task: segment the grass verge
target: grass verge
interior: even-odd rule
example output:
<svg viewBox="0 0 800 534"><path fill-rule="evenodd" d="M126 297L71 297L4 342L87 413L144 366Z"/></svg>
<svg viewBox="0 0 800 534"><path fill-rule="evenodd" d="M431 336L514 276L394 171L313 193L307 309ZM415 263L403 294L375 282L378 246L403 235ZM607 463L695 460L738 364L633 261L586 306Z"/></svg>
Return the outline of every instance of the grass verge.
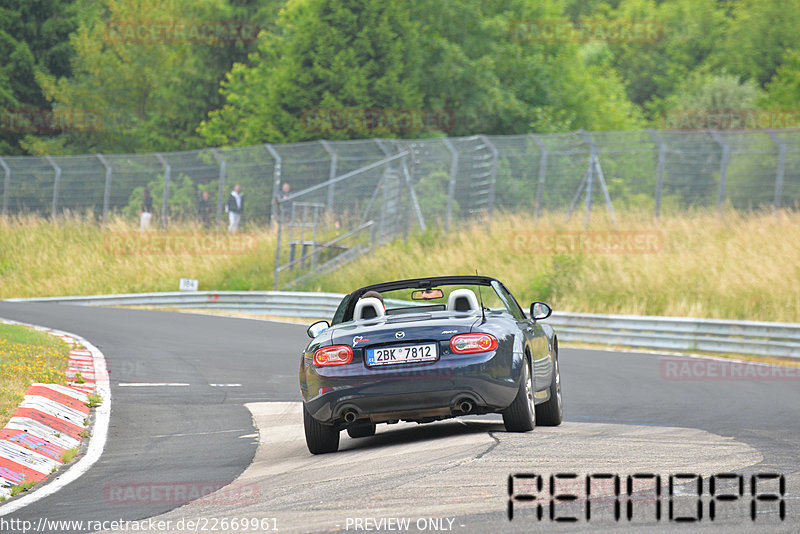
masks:
<svg viewBox="0 0 800 534"><path fill-rule="evenodd" d="M177 291L180 277L200 280L200 290L213 289L248 290L271 288L272 266L276 237L269 228L245 228L243 232L233 235L222 232L205 232L193 224L173 225L167 230L153 229L142 234L137 226L121 219L112 219L104 229L92 217L64 216L55 222L32 216L0 219L0 299L45 296L85 295L165 291Z"/></svg>
<svg viewBox="0 0 800 534"><path fill-rule="evenodd" d="M437 227L377 249L338 270L305 283L300 289L345 293L371 282L410 277L481 272L502 279L523 304L542 299L561 311L800 322L800 214L789 209L778 212L700 212L666 216L655 221L651 215L620 211L616 225L596 211L586 231L580 216L565 223L563 214L549 214L538 219L529 215L497 214L489 227L484 224L465 225L447 234ZM134 225L115 219L103 230L92 218L64 217L55 222L29 217L0 220L0 298L121 293L177 290L179 277L199 278L201 290L271 290L276 233L268 228L248 228L246 242L227 241L214 232L208 246L177 238L162 250L143 239ZM639 249L593 247L608 242L618 230L625 239L638 235L656 240ZM170 236L198 233L192 225L149 233L167 243Z"/></svg>
<svg viewBox="0 0 800 534"><path fill-rule="evenodd" d="M619 212L617 225L595 214L587 231L579 217L565 223L563 216L534 217L515 215L497 215L490 226L475 224L447 234L435 228L406 242L398 241L377 250L329 274L305 284L302 289L345 293L367 284L386 280L448 274L483 274L500 278L524 306L535 300L544 300L560 311L791 322L800 323L800 234L800 212L739 213L734 211L722 213L699 213L655 219L648 215ZM638 236L643 241L634 247L613 246L617 230L625 246Z"/></svg>
<svg viewBox="0 0 800 534"><path fill-rule="evenodd" d="M22 401L27 390L31 384L36 382L53 383L64 383L70 348L60 340L48 334L23 326L0 324L0 428L4 427L17 407Z"/></svg>

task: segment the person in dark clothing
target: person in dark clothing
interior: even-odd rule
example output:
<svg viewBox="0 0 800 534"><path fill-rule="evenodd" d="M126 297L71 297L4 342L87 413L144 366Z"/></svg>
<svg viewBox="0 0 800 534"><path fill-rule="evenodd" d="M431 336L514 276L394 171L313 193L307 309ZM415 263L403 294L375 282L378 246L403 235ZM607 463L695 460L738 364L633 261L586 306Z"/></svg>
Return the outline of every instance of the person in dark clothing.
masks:
<svg viewBox="0 0 800 534"><path fill-rule="evenodd" d="M226 211L228 212L229 220L229 225L228 230L231 234L236 232L240 223L241 217L244 210L244 198L241 192L241 187L238 183L234 188L229 197L226 206Z"/></svg>
<svg viewBox="0 0 800 534"><path fill-rule="evenodd" d="M208 191L203 191L198 201L198 218L201 223L205 229L210 228L211 222L211 210L210 195Z"/></svg>
<svg viewBox="0 0 800 534"><path fill-rule="evenodd" d="M153 211L153 200L149 189L146 185L143 190L143 199L141 208L139 213L140 217L140 229L144 231L149 229Z"/></svg>

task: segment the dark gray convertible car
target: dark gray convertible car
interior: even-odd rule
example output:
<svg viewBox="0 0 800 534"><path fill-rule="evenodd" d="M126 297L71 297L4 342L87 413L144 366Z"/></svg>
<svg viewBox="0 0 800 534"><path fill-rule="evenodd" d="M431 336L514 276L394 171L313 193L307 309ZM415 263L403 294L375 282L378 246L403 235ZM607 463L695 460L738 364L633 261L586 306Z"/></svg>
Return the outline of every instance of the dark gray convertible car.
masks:
<svg viewBox="0 0 800 534"><path fill-rule="evenodd" d="M508 432L527 432L539 425L559 425L563 419L557 336L551 326L540 322L553 312L546 303L533 302L527 315L504 285L496 279L477 275L436 277L387 282L359 288L343 298L330 325L326 320L312 324L307 331L312 339L301 358L299 373L306 441L311 454L328 453L338 450L340 432L345 429L352 438L374 435L377 423L395 423L401 420L423 423L465 415L501 413Z"/></svg>

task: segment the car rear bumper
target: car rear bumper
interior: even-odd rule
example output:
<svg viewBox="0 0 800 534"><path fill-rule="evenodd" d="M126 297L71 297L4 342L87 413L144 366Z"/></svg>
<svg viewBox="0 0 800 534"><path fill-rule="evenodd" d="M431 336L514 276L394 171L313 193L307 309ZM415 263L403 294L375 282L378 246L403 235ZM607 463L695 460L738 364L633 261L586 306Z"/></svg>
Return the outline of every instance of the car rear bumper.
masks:
<svg viewBox="0 0 800 534"><path fill-rule="evenodd" d="M316 368L312 364L301 370L301 387L307 411L316 419L324 423L344 423L346 412L354 412L359 421L369 419L373 422L408 420L420 421L440 419L468 413L485 413L499 411L507 407L517 394L521 356L505 362L484 353L457 364L438 362L430 366L397 367L376 372L359 368L352 369ZM473 405L469 412L458 409L463 400Z"/></svg>

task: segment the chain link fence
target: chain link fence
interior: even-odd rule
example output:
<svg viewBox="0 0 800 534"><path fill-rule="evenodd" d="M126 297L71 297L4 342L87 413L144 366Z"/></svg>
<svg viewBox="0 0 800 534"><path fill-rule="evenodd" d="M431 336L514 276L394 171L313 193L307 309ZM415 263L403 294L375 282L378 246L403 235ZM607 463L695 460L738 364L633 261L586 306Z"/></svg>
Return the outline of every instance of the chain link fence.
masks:
<svg viewBox="0 0 800 534"><path fill-rule="evenodd" d="M148 154L17 157L0 157L2 215L35 214L56 217L67 212L90 213L104 223L112 214L134 219L142 206L143 189L147 187L153 196L154 218L165 229L173 222L199 219L199 200L203 191L209 191L212 221L222 230L226 226L225 203L235 183L241 185L246 201L242 224L277 224L279 236L275 266L275 288L291 286L304 277L338 265L375 245L408 233L412 226L440 225L448 231L460 221L489 219L497 211L526 212L537 216L547 212L572 212L582 203L588 217L593 201L612 209L652 212L655 216L698 208L776 209L800 207L800 129L783 130L583 132L406 140L386 139L312 142Z"/></svg>
<svg viewBox="0 0 800 534"><path fill-rule="evenodd" d="M241 184L247 198L246 220L259 224L274 221L283 183L288 183L292 194L333 179L400 152L408 151L406 168L412 183L424 191L425 200L421 206L425 219L448 225L460 219L488 216L495 210L524 210L536 214L567 209L588 168L593 149L597 154L612 202L621 209L632 207L650 209L655 215L697 207L717 208L727 204L735 208L794 207L800 199L800 130L708 131L581 132L543 135L483 136L410 140L382 139L313 142L149 154L0 157L2 215L33 213L52 217L67 212L91 212L104 221L110 214L135 215L141 204L141 191L146 185L153 193L157 218L165 225L172 221L195 217L200 193L208 189L217 208L213 212L218 222L224 222L224 204L234 184ZM338 211L336 186L330 186L319 199L330 213Z"/></svg>

